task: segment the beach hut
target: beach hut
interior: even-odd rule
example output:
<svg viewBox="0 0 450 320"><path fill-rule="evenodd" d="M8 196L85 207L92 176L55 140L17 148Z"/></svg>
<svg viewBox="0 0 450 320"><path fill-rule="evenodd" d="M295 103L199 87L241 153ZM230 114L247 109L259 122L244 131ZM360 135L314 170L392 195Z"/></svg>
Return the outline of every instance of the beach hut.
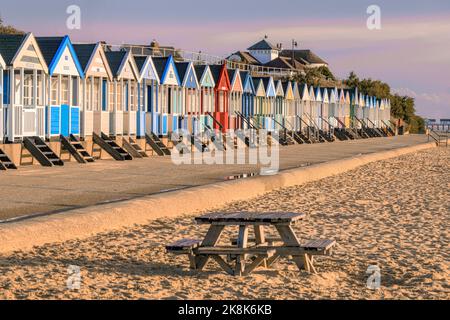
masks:
<svg viewBox="0 0 450 320"><path fill-rule="evenodd" d="M113 76L113 81L111 87L113 91L112 96L114 100L113 108L110 114L111 124L110 135L115 136L136 136L138 96L138 80L140 76L131 51L109 51L105 54Z"/></svg>
<svg viewBox="0 0 450 320"><path fill-rule="evenodd" d="M245 71L241 71L241 79L243 79L243 84L242 107L242 114L247 117L253 117L255 113L255 102L256 92L254 82L250 72ZM244 129L248 129L246 124L241 121L239 128Z"/></svg>
<svg viewBox="0 0 450 320"><path fill-rule="evenodd" d="M80 96L81 112L81 136L87 139L91 138L94 132L98 134L102 132L108 135L110 134L110 110L113 111L115 100L114 89L114 85L112 81L112 73L105 54L102 43L97 43L93 44L73 44L74 49L84 73L84 78L81 83L82 93Z"/></svg>
<svg viewBox="0 0 450 320"><path fill-rule="evenodd" d="M230 81L231 86L230 97L229 120L230 125L230 129L235 129L239 128L240 124L236 115L236 112L242 112L242 102L243 88L243 84L241 76L239 69L228 69L228 74Z"/></svg>
<svg viewBox="0 0 450 320"><path fill-rule="evenodd" d="M134 59L139 73L138 84L138 107L136 117L137 121L136 128L136 136L139 138L143 138L147 134L151 134L153 130L152 121L154 112L158 112L158 96L160 80L156 70L151 56L135 56Z"/></svg>
<svg viewBox="0 0 450 320"><path fill-rule="evenodd" d="M59 140L60 135L67 137L71 135L80 136L80 108L81 83L84 76L84 72L78 60L76 53L68 36L63 37L35 37L49 70L48 77L46 81L49 94L45 98L46 110L46 137L49 139L55 138Z"/></svg>
<svg viewBox="0 0 450 320"><path fill-rule="evenodd" d="M203 132L205 129L204 125L208 125L212 129L214 126L213 119L207 113L214 113L214 108L215 94L214 89L216 85L214 80L209 65L196 65L195 68L196 74L201 88L200 93L200 109L198 112L197 117L193 119L194 133Z"/></svg>
<svg viewBox="0 0 450 320"><path fill-rule="evenodd" d="M4 89L3 106L6 115L6 137L9 142L21 141L25 137L31 137L38 136L45 139L45 78L48 73L48 67L33 34L28 33L23 35L0 35L0 54L4 60L5 68L3 72L3 85Z"/></svg>
<svg viewBox="0 0 450 320"><path fill-rule="evenodd" d="M215 90L215 106L214 117L217 122L221 123L224 133L229 129L229 102L231 87L231 83L229 77L227 68L225 64L223 65L211 65L210 67L213 78L216 85ZM215 129L219 129L218 125L214 124Z"/></svg>
<svg viewBox="0 0 450 320"><path fill-rule="evenodd" d="M259 120L260 126L262 123L262 127L268 131L273 131L275 128L273 118L275 114L276 87L274 81L272 77L263 77L262 81L264 85L266 96L264 100L261 116Z"/></svg>
<svg viewBox="0 0 450 320"><path fill-rule="evenodd" d="M4 129L5 131L4 122L4 112L3 108L4 98L4 92L6 88L3 82L4 72L6 68L6 65L4 60L2 56L0 54L0 143L3 143L3 141L5 134Z"/></svg>
<svg viewBox="0 0 450 320"><path fill-rule="evenodd" d="M274 129L278 131L283 129L282 128L279 124L284 124L284 116L286 107L285 94L283 84L281 80L277 80L275 86L276 96L274 100L273 116L276 120L276 121L273 125Z"/></svg>
<svg viewBox="0 0 450 320"><path fill-rule="evenodd" d="M182 105L181 113L178 119L173 119L173 130L182 129L190 131L188 132L193 132L193 120L199 112L200 108L200 96L199 96L201 89L194 66L193 62L181 62L175 64L181 81L182 95L181 107Z"/></svg>
<svg viewBox="0 0 450 320"><path fill-rule="evenodd" d="M334 119L336 102L335 88L330 87L332 88L327 88L328 92L328 101L329 99L328 108L328 117L326 118L330 125L336 128L335 119Z"/></svg>
<svg viewBox="0 0 450 320"><path fill-rule="evenodd" d="M302 102L302 97L303 85L298 84L297 82L293 82L292 85L293 94L294 98L294 112L293 117L290 123L289 128L293 129L295 131L299 131L300 129L299 123L298 121L298 117L301 116L303 107Z"/></svg>
<svg viewBox="0 0 450 320"><path fill-rule="evenodd" d="M314 99L314 92L311 87L310 87L306 84L302 84L301 87L301 98L302 104L301 111L298 115L297 122L298 120L299 127L300 129L304 128L306 124L309 124L308 116L311 112L312 105L311 107L311 105Z"/></svg>
<svg viewBox="0 0 450 320"><path fill-rule="evenodd" d="M253 78L253 81L256 92L255 97L254 113L252 118L256 120L259 123L263 113L263 110L266 98L266 91L262 78Z"/></svg>
<svg viewBox="0 0 450 320"><path fill-rule="evenodd" d="M283 111L283 121L282 123L285 128L292 128L292 124L295 122L296 108L294 93L293 84L291 81L286 81L282 83L283 87L284 97L284 105L285 107Z"/></svg>
<svg viewBox="0 0 450 320"><path fill-rule="evenodd" d="M182 90L181 86L182 84L172 55L168 57L154 57L153 60L158 76L160 79L160 86L158 104L159 102L158 111L153 113L153 117L154 133L160 136L168 136L174 126L178 127L179 116L182 111Z"/></svg>
<svg viewBox="0 0 450 320"><path fill-rule="evenodd" d="M322 101L319 119L319 128L326 131L330 131L331 128L330 128L328 124L329 114L329 104L330 106L329 90L326 88L321 88L321 93ZM323 121L323 119L327 120L328 121Z"/></svg>

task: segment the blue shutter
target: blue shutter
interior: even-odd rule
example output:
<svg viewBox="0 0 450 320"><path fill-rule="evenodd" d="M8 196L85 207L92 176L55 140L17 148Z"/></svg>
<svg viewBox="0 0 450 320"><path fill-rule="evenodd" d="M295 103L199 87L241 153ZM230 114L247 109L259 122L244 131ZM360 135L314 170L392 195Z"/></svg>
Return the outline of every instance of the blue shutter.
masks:
<svg viewBox="0 0 450 320"><path fill-rule="evenodd" d="M9 79L9 75L5 70L4 74L3 83L3 103L5 104L9 104L9 89L10 83Z"/></svg>
<svg viewBox="0 0 450 320"><path fill-rule="evenodd" d="M107 98L107 81L105 80L103 80L102 87L102 111L107 111L107 104L106 106Z"/></svg>

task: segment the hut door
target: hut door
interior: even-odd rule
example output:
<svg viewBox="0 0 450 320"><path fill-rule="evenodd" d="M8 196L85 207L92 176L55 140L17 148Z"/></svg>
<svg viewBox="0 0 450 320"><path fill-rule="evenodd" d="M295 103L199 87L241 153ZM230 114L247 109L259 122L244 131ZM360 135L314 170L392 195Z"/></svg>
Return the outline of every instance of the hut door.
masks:
<svg viewBox="0 0 450 320"><path fill-rule="evenodd" d="M68 137L70 133L69 134L70 114L70 107L67 105L61 105L61 134L66 137Z"/></svg>

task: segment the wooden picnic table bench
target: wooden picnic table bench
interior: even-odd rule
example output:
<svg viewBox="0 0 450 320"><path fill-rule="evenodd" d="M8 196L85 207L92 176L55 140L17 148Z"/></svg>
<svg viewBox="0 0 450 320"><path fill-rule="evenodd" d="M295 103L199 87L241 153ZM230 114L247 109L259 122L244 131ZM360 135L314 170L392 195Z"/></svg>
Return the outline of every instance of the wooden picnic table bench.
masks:
<svg viewBox="0 0 450 320"><path fill-rule="evenodd" d="M196 223L211 225L204 239L205 240L184 239L166 247L168 252L176 254L188 254L191 264L191 268L198 270L203 270L210 258L217 262L227 273L238 276L248 274L260 266L270 267L281 257L287 257L292 259L300 270L305 269L309 272L317 273L314 264L314 256L330 254L336 243L334 240L310 240L302 245L291 227L303 219L306 214L280 212L264 213L240 212L238 213L215 213L195 218ZM226 226L239 226L239 231L237 239L232 241L233 247L225 246L217 246ZM264 227L273 225L279 234L280 238L266 238ZM249 230L252 226L255 236L249 239ZM276 247L275 243L283 243ZM221 257L227 256L227 261Z"/></svg>

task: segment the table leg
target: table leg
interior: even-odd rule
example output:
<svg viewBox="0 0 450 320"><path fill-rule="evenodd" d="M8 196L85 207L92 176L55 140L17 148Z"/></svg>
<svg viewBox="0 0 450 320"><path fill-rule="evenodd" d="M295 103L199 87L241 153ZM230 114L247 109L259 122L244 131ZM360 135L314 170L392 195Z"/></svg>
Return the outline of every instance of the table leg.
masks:
<svg viewBox="0 0 450 320"><path fill-rule="evenodd" d="M261 245L266 243L266 240L264 226L260 225L255 225L254 228L256 243L257 245ZM267 259L264 259L262 263L261 263L264 268L268 268Z"/></svg>
<svg viewBox="0 0 450 320"><path fill-rule="evenodd" d="M285 246L290 247L299 247L301 246L300 242L291 226L289 225L275 225L276 228L280 236L283 241ZM299 256L292 256L292 259L296 264L299 269L299 270L303 270L305 267L305 262L303 257Z"/></svg>
<svg viewBox="0 0 450 320"><path fill-rule="evenodd" d="M247 225L243 226L239 226L239 234L237 244L238 248L247 248L248 246L248 237L249 229ZM245 271L245 267L246 255L239 255L241 256L237 256L236 260L235 275L238 276L242 276Z"/></svg>
<svg viewBox="0 0 450 320"><path fill-rule="evenodd" d="M218 241L219 241L225 227L221 225L217 225L213 224L208 231L201 245L203 247L213 247L217 245ZM207 263L210 257L206 256L197 256L195 260L196 260L196 266L197 270L203 270Z"/></svg>

